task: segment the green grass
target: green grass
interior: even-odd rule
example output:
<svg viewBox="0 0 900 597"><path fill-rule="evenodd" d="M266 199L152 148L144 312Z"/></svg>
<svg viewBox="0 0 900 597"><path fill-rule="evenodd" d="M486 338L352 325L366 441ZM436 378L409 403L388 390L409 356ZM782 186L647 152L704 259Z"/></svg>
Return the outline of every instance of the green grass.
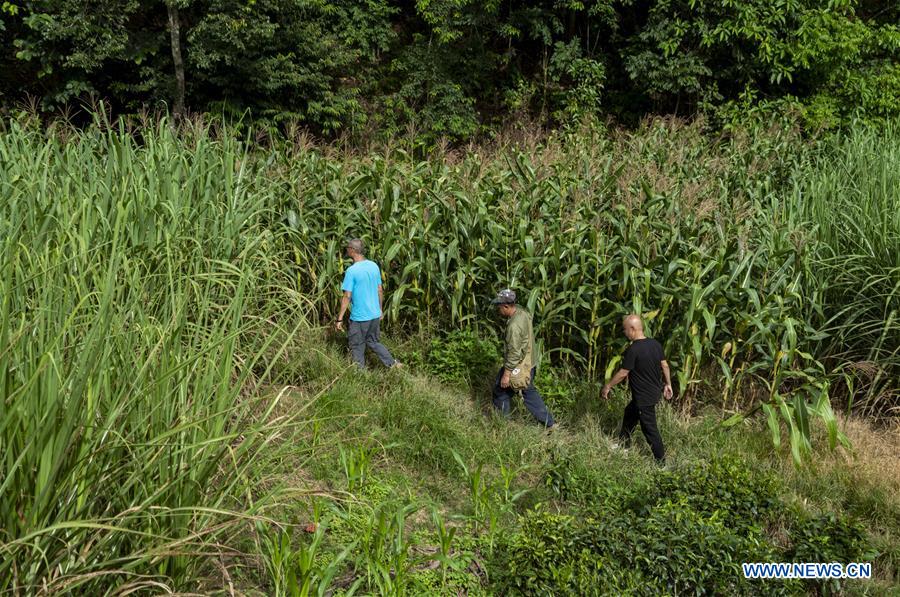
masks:
<svg viewBox="0 0 900 597"><path fill-rule="evenodd" d="M815 156L795 174L795 188L788 204L795 214L815 226L821 248L816 271L823 281L819 284L824 306L815 324L827 334L817 351L846 372L846 378L857 387L851 398L857 411L869 415L877 415L897 408L897 391L892 380L898 377L896 361L900 351L900 193L900 144L893 142L898 136L897 125L889 124L882 130L853 129L833 140L825 151Z"/></svg>
<svg viewBox="0 0 900 597"><path fill-rule="evenodd" d="M580 513L585 505L609 503L655 486L665 474L690 475L710 462L735 459L751 480L768 475L778 480L777 500L803 514L784 513L766 533L775 543L804 517L830 512L859 521L867 528L872 547L881 553L875 558L876 581L849 583L844 588L854 594L878 594L899 582L896 545L900 534L899 504L894 483L854 475L855 464L837 455L823 460L819 468L794 469L786 452L774 453L763 425L724 429L713 415L686 419L668 405L660 408L661 429L669 451L669 471L659 471L639 431L630 452L611 449L626 398L622 393L606 404L593 395L593 405L577 416L561 413L564 431L550 437L523 412L508 422L484 413L482 396L475 401L467 388L447 386L422 373L378 370L360 374L348 369L342 349L333 345L326 350L327 358L314 354L307 364L297 363L311 388L330 386L308 411L317 420L315 456L303 463L309 482L327 496L324 509L331 512L334 530L327 531L322 548L329 554L354 545L338 579L340 585L365 592L383 590L365 575L369 555L354 542L374 524L370 514L384 508L410 507L402 532L409 556L407 576L391 584L392 590L416 594L433 587L439 568L429 568L439 541L431 510L456 529L453 553L466 565L467 574L454 569L442 589L447 595L463 588L491 593L490 574L503 575L498 564L504 540L518 532L534 508L563 515ZM282 520L311 520L307 505L296 503L281 514ZM351 481L344 465L351 451L357 465L366 470L363 480ZM688 493L712 510L719 508L715 497L685 487ZM553 471L565 471L569 485L566 493L549 481ZM246 591L264 584L265 575L249 575L243 580ZM297 446L310 444L309 428L290 441ZM308 535L297 531L294 542L303 545ZM296 392L298 402L307 403L309 392ZM479 565L487 568L488 580L478 570ZM747 516L741 524L760 523ZM791 592L808 590L798 585Z"/></svg>

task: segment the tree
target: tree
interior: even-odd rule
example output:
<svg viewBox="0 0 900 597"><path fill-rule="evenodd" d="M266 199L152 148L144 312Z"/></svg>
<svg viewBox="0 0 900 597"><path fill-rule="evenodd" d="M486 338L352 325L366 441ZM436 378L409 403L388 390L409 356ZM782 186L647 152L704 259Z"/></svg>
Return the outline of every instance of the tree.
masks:
<svg viewBox="0 0 900 597"><path fill-rule="evenodd" d="M180 18L178 7L174 0L167 0L168 22L172 55L176 84L176 89L174 105L174 114L178 117L183 115L185 107L185 77L184 66L181 49Z"/></svg>
<svg viewBox="0 0 900 597"><path fill-rule="evenodd" d="M358 109L357 91L366 70L393 39L387 0L148 0L48 0L28 3L15 15L14 43L17 49L15 61L31 70L30 85L25 91L39 95L45 108L52 109L89 94L98 94L111 100L120 109L135 109L153 102L167 102L176 114L182 113L188 99L199 109L251 110L256 116L296 116L327 133L364 116Z"/></svg>
<svg viewBox="0 0 900 597"><path fill-rule="evenodd" d="M634 84L643 88L654 101L656 110L673 111L686 102L691 112L699 106L713 107L742 97L754 97L756 101L789 97L808 105L818 102L845 117L853 112L873 110L881 114L900 113L900 85L896 75L900 54L896 27L859 18L854 0L787 0L773 4L768 0L658 0L649 11L646 23L633 37L623 55L623 63ZM857 91L847 93L847 82ZM880 89L880 97L873 97L874 89Z"/></svg>
<svg viewBox="0 0 900 597"><path fill-rule="evenodd" d="M900 114L900 4L892 0L599 0L233 0L19 0L0 3L0 102L9 103L29 94L37 96L47 111L92 94L108 99L121 112L166 105L178 116L186 109L244 115L275 121L297 119L322 135L349 129L361 134L415 131L426 145L440 138L464 140L492 130L505 121L526 118L553 125L607 113L629 122L650 112L689 115L702 111L738 118L757 109L798 110L811 126L836 126L855 117L882 119Z"/></svg>

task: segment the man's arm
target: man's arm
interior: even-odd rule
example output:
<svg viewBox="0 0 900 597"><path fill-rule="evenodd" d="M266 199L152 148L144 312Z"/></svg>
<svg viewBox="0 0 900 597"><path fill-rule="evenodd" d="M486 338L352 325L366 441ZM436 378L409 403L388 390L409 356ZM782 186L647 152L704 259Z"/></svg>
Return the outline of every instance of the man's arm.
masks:
<svg viewBox="0 0 900 597"><path fill-rule="evenodd" d="M512 371L521 363L524 358L528 348L529 339L525 330L517 323L510 322L508 325L505 344L503 370L500 383L501 388L508 388Z"/></svg>
<svg viewBox="0 0 900 597"><path fill-rule="evenodd" d="M381 313L381 317L382 319L384 314L383 305L383 286L379 283L378 287L379 309Z"/></svg>
<svg viewBox="0 0 900 597"><path fill-rule="evenodd" d="M671 383L670 370L669 366L666 360L663 360L660 362L665 381L665 384L663 394L666 400L672 399L673 395L673 391Z"/></svg>
<svg viewBox="0 0 900 597"><path fill-rule="evenodd" d="M528 349L528 338L526 332L518 322L510 322L506 338L504 354L504 368L510 371L520 364L525 357Z"/></svg>
<svg viewBox="0 0 900 597"><path fill-rule="evenodd" d="M629 370L622 368L620 368L613 376L607 384L603 387L601 395L603 399L607 399L609 395L611 388L627 378L629 374Z"/></svg>
<svg viewBox="0 0 900 597"><path fill-rule="evenodd" d="M350 291L344 291L343 294L340 305L339 313L337 319L335 323L335 328L340 332L343 328L343 319L346 312L349 306L351 300L352 292Z"/></svg>

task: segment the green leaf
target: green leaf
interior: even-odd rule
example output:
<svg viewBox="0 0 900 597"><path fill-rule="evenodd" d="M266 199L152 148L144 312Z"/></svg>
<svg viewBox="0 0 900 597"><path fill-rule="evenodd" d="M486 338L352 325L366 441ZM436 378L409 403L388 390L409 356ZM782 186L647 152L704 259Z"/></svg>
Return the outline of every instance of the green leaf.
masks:
<svg viewBox="0 0 900 597"><path fill-rule="evenodd" d="M766 419L769 430L771 434L773 446L774 446L776 450L780 449L781 443L781 433L778 415L775 409L769 404L765 403L762 404L762 408L766 414Z"/></svg>
<svg viewBox="0 0 900 597"><path fill-rule="evenodd" d="M745 415L742 413L736 413L721 423L722 427L728 428L733 426L741 422L745 419Z"/></svg>

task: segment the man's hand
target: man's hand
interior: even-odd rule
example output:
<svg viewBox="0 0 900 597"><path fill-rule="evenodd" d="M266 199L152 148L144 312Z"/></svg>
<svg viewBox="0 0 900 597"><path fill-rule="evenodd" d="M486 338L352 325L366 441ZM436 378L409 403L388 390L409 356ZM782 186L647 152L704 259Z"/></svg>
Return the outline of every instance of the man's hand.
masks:
<svg viewBox="0 0 900 597"><path fill-rule="evenodd" d="M343 321L338 319L335 323L335 328L338 332L343 331Z"/></svg>
<svg viewBox="0 0 900 597"><path fill-rule="evenodd" d="M611 388L628 378L629 372L627 369L620 368L613 376L607 384L605 384L601 392L601 395L604 400L609 398Z"/></svg>
<svg viewBox="0 0 900 597"><path fill-rule="evenodd" d="M670 369L668 364L666 360L662 360L660 363L664 378L665 383L663 393L665 400L671 400L674 394L671 383L671 378Z"/></svg>
<svg viewBox="0 0 900 597"><path fill-rule="evenodd" d="M510 379L511 371L504 369L504 373L501 377L500 383L500 387L505 389L509 387L510 383Z"/></svg>

